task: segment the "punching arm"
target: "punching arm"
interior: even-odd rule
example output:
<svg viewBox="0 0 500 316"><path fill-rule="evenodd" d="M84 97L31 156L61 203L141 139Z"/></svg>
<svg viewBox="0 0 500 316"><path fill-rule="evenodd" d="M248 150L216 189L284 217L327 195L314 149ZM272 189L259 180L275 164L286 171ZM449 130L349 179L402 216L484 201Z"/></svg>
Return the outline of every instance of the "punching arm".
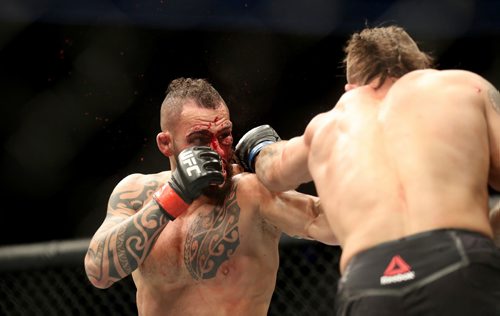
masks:
<svg viewBox="0 0 500 316"><path fill-rule="evenodd" d="M256 173L258 177L266 187L272 191L279 192L296 189L300 184L312 181L308 168L308 151L306 150L303 136L293 138L287 141L282 141L272 145L268 146L262 150L256 161Z"/></svg>

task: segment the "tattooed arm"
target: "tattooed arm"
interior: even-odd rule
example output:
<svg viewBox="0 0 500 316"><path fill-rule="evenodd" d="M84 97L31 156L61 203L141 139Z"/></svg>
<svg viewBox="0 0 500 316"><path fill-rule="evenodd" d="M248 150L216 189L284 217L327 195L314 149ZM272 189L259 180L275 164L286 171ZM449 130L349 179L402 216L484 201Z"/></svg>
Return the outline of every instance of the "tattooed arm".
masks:
<svg viewBox="0 0 500 316"><path fill-rule="evenodd" d="M130 274L144 261L158 235L167 224L168 218L151 197L152 193L160 186L157 177L134 174L123 179L115 188L110 197L106 216L102 224L91 240L85 259L85 268L87 276L93 285L99 288L106 288Z"/></svg>

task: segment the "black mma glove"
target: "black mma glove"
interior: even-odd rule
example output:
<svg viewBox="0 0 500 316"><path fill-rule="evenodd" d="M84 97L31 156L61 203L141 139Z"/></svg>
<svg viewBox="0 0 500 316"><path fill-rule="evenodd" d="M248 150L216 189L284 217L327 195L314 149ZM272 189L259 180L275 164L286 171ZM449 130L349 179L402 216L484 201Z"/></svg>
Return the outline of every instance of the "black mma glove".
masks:
<svg viewBox="0 0 500 316"><path fill-rule="evenodd" d="M171 175L171 180L166 183L163 187L153 194L153 198L164 212L173 220L181 214L188 208L192 201L201 195L203 190L212 184L219 185L223 183L224 179L222 171L222 162L220 156L209 147L203 146L198 146L185 149L176 157L177 166Z"/></svg>
<svg viewBox="0 0 500 316"><path fill-rule="evenodd" d="M280 141L281 139L277 133L273 128L268 125L261 125L250 130L242 137L238 143L235 148L235 153L240 163L244 168L247 171L255 172L254 168L255 166L255 159L262 149L268 145Z"/></svg>

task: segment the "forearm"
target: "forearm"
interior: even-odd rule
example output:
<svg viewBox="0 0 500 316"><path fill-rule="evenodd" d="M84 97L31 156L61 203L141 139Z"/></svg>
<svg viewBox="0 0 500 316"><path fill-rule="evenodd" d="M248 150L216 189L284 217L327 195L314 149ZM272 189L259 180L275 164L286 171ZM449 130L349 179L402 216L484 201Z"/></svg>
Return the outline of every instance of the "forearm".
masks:
<svg viewBox="0 0 500 316"><path fill-rule="evenodd" d="M265 197L260 199L261 212L268 221L277 227L283 232L292 237L319 241L329 245L338 245L338 240L329 226L322 208L319 198L292 190L289 191L269 195L269 200Z"/></svg>
<svg viewBox="0 0 500 316"><path fill-rule="evenodd" d="M311 181L311 177L308 169L307 162L308 152L303 143L303 137L295 137L288 141L281 141L266 147L261 151L256 160L256 173L260 181L271 191L279 192L296 189L300 184Z"/></svg>
<svg viewBox="0 0 500 316"><path fill-rule="evenodd" d="M158 235L166 225L168 221L166 213L159 209L158 205L152 200L140 210L132 216L125 219L118 217L115 219L107 219L106 221L111 220L108 225L99 229L92 239L87 253L85 259L85 267L87 275L92 284L100 288L106 288L118 281L127 276L139 266L144 260L151 249Z"/></svg>

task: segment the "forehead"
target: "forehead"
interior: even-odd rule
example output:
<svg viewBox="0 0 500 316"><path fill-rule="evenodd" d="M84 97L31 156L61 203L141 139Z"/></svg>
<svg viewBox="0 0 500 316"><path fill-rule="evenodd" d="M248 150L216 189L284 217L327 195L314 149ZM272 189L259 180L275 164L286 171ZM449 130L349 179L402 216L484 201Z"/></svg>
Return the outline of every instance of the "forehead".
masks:
<svg viewBox="0 0 500 316"><path fill-rule="evenodd" d="M199 107L194 101L190 100L183 104L183 109L180 116L179 126L184 130L191 131L207 129L212 130L218 130L232 127L232 123L231 123L228 109L223 103L215 109Z"/></svg>

